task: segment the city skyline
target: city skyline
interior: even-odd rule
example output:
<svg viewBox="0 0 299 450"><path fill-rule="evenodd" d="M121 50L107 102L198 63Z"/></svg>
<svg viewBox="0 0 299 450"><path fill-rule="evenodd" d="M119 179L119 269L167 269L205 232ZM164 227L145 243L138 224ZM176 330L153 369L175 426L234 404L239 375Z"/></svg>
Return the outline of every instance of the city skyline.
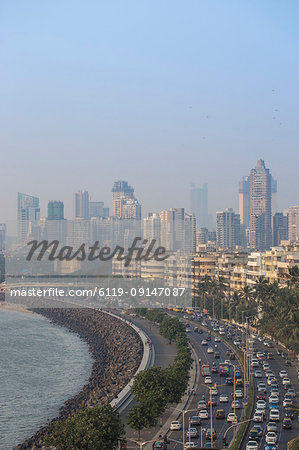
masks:
<svg viewBox="0 0 299 450"><path fill-rule="evenodd" d="M15 220L15 191L27 192L40 197L43 212L48 199L65 199L65 215L70 218L72 209L72 193L79 189L88 190L94 199L110 200L110 186L114 179L129 179L139 194L138 199L145 211L162 210L175 206L188 206L190 183L209 185L210 208L212 212L230 207L237 209L236 189L240 178L260 158L264 159L279 183L279 211L298 203L299 187L295 181L299 164L298 141L298 87L299 63L296 56L299 30L297 21L299 5L291 1L287 6L267 0L262 3L243 2L241 6L234 2L216 3L191 1L188 9L179 2L142 4L135 1L117 7L112 3L87 1L83 8L66 1L71 6L64 8L55 0L51 4L31 2L18 5L18 15L10 2L4 2L1 18L2 42L1 50L2 70L0 75L2 90L1 145L6 167L1 178L2 199L0 221ZM52 14L58 7L60 14Z"/></svg>

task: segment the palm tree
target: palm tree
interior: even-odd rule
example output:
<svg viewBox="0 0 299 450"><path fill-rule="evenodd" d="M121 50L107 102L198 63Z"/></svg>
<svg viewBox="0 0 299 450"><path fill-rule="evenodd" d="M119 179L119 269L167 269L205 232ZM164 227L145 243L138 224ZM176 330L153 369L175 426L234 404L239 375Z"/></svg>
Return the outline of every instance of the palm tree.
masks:
<svg viewBox="0 0 299 450"><path fill-rule="evenodd" d="M291 289L295 288L299 286L299 266L297 265L293 266L295 267L291 267L288 269L288 273L287 273L283 276L285 277L287 282L287 286Z"/></svg>

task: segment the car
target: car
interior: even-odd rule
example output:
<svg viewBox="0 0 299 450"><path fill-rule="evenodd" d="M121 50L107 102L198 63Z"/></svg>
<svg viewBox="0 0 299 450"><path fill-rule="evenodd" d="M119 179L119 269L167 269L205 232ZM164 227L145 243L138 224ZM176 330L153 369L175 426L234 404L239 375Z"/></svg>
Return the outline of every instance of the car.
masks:
<svg viewBox="0 0 299 450"><path fill-rule="evenodd" d="M226 377L225 382L226 385L233 385L233 379L230 377Z"/></svg>
<svg viewBox="0 0 299 450"><path fill-rule="evenodd" d="M206 440L209 440L210 442L212 435L213 437L213 441L216 440L216 430L213 428L208 428L206 431Z"/></svg>
<svg viewBox="0 0 299 450"><path fill-rule="evenodd" d="M206 341L211 341L211 336L207 336L206 339Z"/></svg>
<svg viewBox="0 0 299 450"><path fill-rule="evenodd" d="M189 442L184 445L184 449L196 448L197 446L197 444L193 442Z"/></svg>
<svg viewBox="0 0 299 450"><path fill-rule="evenodd" d="M217 342L221 342L221 338L217 337L215 337L214 341Z"/></svg>
<svg viewBox="0 0 299 450"><path fill-rule="evenodd" d="M202 419L207 419L209 418L208 411L206 409L204 410L205 409L201 410L198 413L198 414L201 420Z"/></svg>
<svg viewBox="0 0 299 450"><path fill-rule="evenodd" d="M252 429L257 431L259 437L262 437L263 433L263 429L260 425L256 424L255 424Z"/></svg>
<svg viewBox="0 0 299 450"><path fill-rule="evenodd" d="M182 427L180 422L178 421L172 421L170 425L170 430L173 431L180 431Z"/></svg>
<svg viewBox="0 0 299 450"><path fill-rule="evenodd" d="M202 340L201 345L205 346L206 344L207 346L207 340L203 339L205 340Z"/></svg>
<svg viewBox="0 0 299 450"><path fill-rule="evenodd" d="M256 359L252 359L251 362L251 367L259 367L259 361Z"/></svg>
<svg viewBox="0 0 299 450"><path fill-rule="evenodd" d="M218 388L215 386L214 385L211 389L211 395L213 396L218 395Z"/></svg>
<svg viewBox="0 0 299 450"><path fill-rule="evenodd" d="M285 386L286 385L290 385L291 383L289 378L288 377L284 377L282 380L282 384Z"/></svg>
<svg viewBox="0 0 299 450"><path fill-rule="evenodd" d="M285 410L285 416L290 418L293 419L294 417L294 410L291 408L290 407L286 407Z"/></svg>
<svg viewBox="0 0 299 450"><path fill-rule="evenodd" d="M269 419L272 421L280 421L280 414L278 409L273 408L272 410L271 408L269 415Z"/></svg>
<svg viewBox="0 0 299 450"><path fill-rule="evenodd" d="M290 418L289 417L285 417L283 420L283 421L282 425L283 429L292 429L292 422Z"/></svg>
<svg viewBox="0 0 299 450"><path fill-rule="evenodd" d="M227 416L227 422L237 422L237 415L236 415L233 413L229 413Z"/></svg>
<svg viewBox="0 0 299 450"><path fill-rule="evenodd" d="M192 427L189 427L191 428L187 430L186 435L187 438L194 438L198 437L198 430L196 428Z"/></svg>
<svg viewBox="0 0 299 450"><path fill-rule="evenodd" d="M256 406L259 410L259 408L265 410L266 408L266 402L263 400L258 400L256 404Z"/></svg>
<svg viewBox="0 0 299 450"><path fill-rule="evenodd" d="M270 422L267 424L266 431L268 432L270 431L277 432L277 424L274 422Z"/></svg>
<svg viewBox="0 0 299 450"><path fill-rule="evenodd" d="M283 400L283 407L287 407L292 405L293 403L292 399L287 398Z"/></svg>
<svg viewBox="0 0 299 450"><path fill-rule="evenodd" d="M257 430L253 429L251 429L249 435L249 439L252 440L257 441L259 440L259 436Z"/></svg>
<svg viewBox="0 0 299 450"><path fill-rule="evenodd" d="M237 379L235 385L236 383L236 387L243 387L243 380L241 379Z"/></svg>
<svg viewBox="0 0 299 450"><path fill-rule="evenodd" d="M263 370L265 371L270 369L270 366L268 362L264 362L263 365Z"/></svg>
<svg viewBox="0 0 299 450"><path fill-rule="evenodd" d="M292 398L296 397L296 393L294 389L288 389L287 393L291 395L291 397L294 397Z"/></svg>
<svg viewBox="0 0 299 450"><path fill-rule="evenodd" d="M275 445L269 444L271 445L266 445L264 448L264 450L277 450L277 449L276 445Z"/></svg>
<svg viewBox="0 0 299 450"><path fill-rule="evenodd" d="M263 392L267 390L266 384L262 382L260 382L257 387L258 388L258 392Z"/></svg>
<svg viewBox="0 0 299 450"><path fill-rule="evenodd" d="M255 441L248 441L246 445L246 450L258 450L258 443Z"/></svg>
<svg viewBox="0 0 299 450"><path fill-rule="evenodd" d="M198 410L206 409L207 408L207 404L205 400L200 400L198 403Z"/></svg>
<svg viewBox="0 0 299 450"><path fill-rule="evenodd" d="M217 409L216 412L216 419L225 419L225 413L223 409Z"/></svg>
<svg viewBox="0 0 299 450"><path fill-rule="evenodd" d="M282 378L284 378L288 376L286 371L285 370L281 370L279 373L279 377Z"/></svg>
<svg viewBox="0 0 299 450"><path fill-rule="evenodd" d="M215 351L214 354L214 358L216 359L220 359L220 353Z"/></svg>
<svg viewBox="0 0 299 450"><path fill-rule="evenodd" d="M268 353L267 358L269 360L273 360L274 358L273 354L272 353Z"/></svg>
<svg viewBox="0 0 299 450"><path fill-rule="evenodd" d="M212 407L217 406L217 402L215 398L212 398L212 399L208 401L208 406L211 406L212 404Z"/></svg>
<svg viewBox="0 0 299 450"><path fill-rule="evenodd" d="M234 409L240 409L241 407L240 401L238 400L233 400L232 405L231 403L231 408Z"/></svg>
<svg viewBox="0 0 299 450"><path fill-rule="evenodd" d="M228 401L228 395L226 394L220 394L219 399L219 403L227 403Z"/></svg>
<svg viewBox="0 0 299 450"><path fill-rule="evenodd" d="M271 386L270 389L270 396L273 394L277 396L278 398L280 394L279 393L279 389L277 387L273 386Z"/></svg>
<svg viewBox="0 0 299 450"><path fill-rule="evenodd" d="M219 371L217 366L212 366L212 371L211 369L212 374L217 374Z"/></svg>
<svg viewBox="0 0 299 450"><path fill-rule="evenodd" d="M272 444L276 444L277 440L277 436L275 432L268 432L265 439L266 443Z"/></svg>
<svg viewBox="0 0 299 450"><path fill-rule="evenodd" d="M266 400L266 397L264 393L259 393L258 395L257 393L256 399L259 400Z"/></svg>
<svg viewBox="0 0 299 450"><path fill-rule="evenodd" d="M271 401L269 404L269 408L270 410L273 409L279 409L279 402L275 401Z"/></svg>
<svg viewBox="0 0 299 450"><path fill-rule="evenodd" d="M263 374L262 373L260 370L256 370L254 374L255 378L262 378Z"/></svg>
<svg viewBox="0 0 299 450"><path fill-rule="evenodd" d="M190 424L193 426L196 426L201 424L201 420L199 416L198 415L196 416L192 416L190 420Z"/></svg>
<svg viewBox="0 0 299 450"><path fill-rule="evenodd" d="M214 353L214 349L212 347L208 347L207 352L207 353L211 354Z"/></svg>
<svg viewBox="0 0 299 450"><path fill-rule="evenodd" d="M235 397L238 398L243 398L243 392L240 390L235 390Z"/></svg>
<svg viewBox="0 0 299 450"><path fill-rule="evenodd" d="M253 418L253 421L259 423L263 422L264 420L264 415L263 413L259 411L255 411Z"/></svg>
<svg viewBox="0 0 299 450"><path fill-rule="evenodd" d="M206 376L204 380L204 383L207 384L211 384L212 382L212 378L210 376Z"/></svg>
<svg viewBox="0 0 299 450"><path fill-rule="evenodd" d="M276 394L272 393L271 394L269 398L269 403L273 402L271 401L275 402L279 402L279 398Z"/></svg>

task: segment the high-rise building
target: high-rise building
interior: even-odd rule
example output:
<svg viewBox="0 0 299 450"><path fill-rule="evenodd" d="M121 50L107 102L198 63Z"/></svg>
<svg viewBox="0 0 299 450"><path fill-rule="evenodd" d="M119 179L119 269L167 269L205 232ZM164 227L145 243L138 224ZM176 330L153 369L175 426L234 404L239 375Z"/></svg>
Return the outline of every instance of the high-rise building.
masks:
<svg viewBox="0 0 299 450"><path fill-rule="evenodd" d="M283 214L282 212L278 212L273 215L273 246L275 247L279 246L282 240L288 240L288 216Z"/></svg>
<svg viewBox="0 0 299 450"><path fill-rule="evenodd" d="M38 221L40 217L39 198L28 195L22 193L18 193L17 198L17 221L18 241L23 242L26 240L30 225L35 225Z"/></svg>
<svg viewBox="0 0 299 450"><path fill-rule="evenodd" d="M256 167L251 170L250 175L250 212L249 235L249 244L251 248L262 251L271 247L272 243L272 228L271 201L272 191L271 182L272 178L269 169L266 168L264 161L260 159L257 163Z"/></svg>
<svg viewBox="0 0 299 450"><path fill-rule="evenodd" d="M191 184L190 191L190 209L195 215L197 226L197 228L203 227L210 228L211 226L211 222L208 211L208 186L206 182L201 188L197 187L193 184Z"/></svg>
<svg viewBox="0 0 299 450"><path fill-rule="evenodd" d="M0 251L1 251L5 250L6 236L6 224L2 223L0 223Z"/></svg>
<svg viewBox="0 0 299 450"><path fill-rule="evenodd" d="M81 191L81 190L73 194L73 200L74 218L90 219L89 218L89 195L88 191Z"/></svg>
<svg viewBox="0 0 299 450"><path fill-rule="evenodd" d="M153 240L157 241L156 242L156 246L160 246L160 239L161 229L160 218L158 214L154 213L149 213L147 217L143 219L143 238L148 240L148 244L149 243Z"/></svg>
<svg viewBox="0 0 299 450"><path fill-rule="evenodd" d="M124 219L134 219L141 220L142 213L141 210L141 206L138 201L134 198L129 198L124 200L123 199L121 218Z"/></svg>
<svg viewBox="0 0 299 450"><path fill-rule="evenodd" d="M289 232L288 239L292 242L298 242L299 240L299 206L293 206L288 209L288 226Z"/></svg>
<svg viewBox="0 0 299 450"><path fill-rule="evenodd" d="M249 226L250 208L250 184L249 177L245 175L239 183L239 208L240 220L240 224L244 226L244 228L248 228Z"/></svg>
<svg viewBox="0 0 299 450"><path fill-rule="evenodd" d="M218 248L225 249L233 249L241 244L240 231L240 215L235 213L232 208L228 208L224 211L218 211L216 214L216 244Z"/></svg>
<svg viewBox="0 0 299 450"><path fill-rule="evenodd" d="M104 217L104 202L100 201L89 201L89 218L94 217Z"/></svg>
<svg viewBox="0 0 299 450"><path fill-rule="evenodd" d="M129 198L130 199L134 199L134 189L129 185L127 181L115 181L112 189L113 201L113 216L117 218L122 218L122 214L123 206Z"/></svg>
<svg viewBox="0 0 299 450"><path fill-rule="evenodd" d="M64 203L61 201L49 201L48 204L48 220L63 220L64 218Z"/></svg>

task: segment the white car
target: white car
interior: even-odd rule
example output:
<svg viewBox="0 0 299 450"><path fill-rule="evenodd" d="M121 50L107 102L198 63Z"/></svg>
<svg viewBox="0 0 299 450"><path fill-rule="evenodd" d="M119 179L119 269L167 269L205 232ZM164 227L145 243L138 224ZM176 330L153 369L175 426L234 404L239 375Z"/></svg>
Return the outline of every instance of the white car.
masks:
<svg viewBox="0 0 299 450"><path fill-rule="evenodd" d="M208 347L207 352L207 353L212 354L210 353L214 353L214 349L212 347Z"/></svg>
<svg viewBox="0 0 299 450"><path fill-rule="evenodd" d="M258 386L258 392L263 392L267 390L266 384L264 383L259 383Z"/></svg>
<svg viewBox="0 0 299 450"><path fill-rule="evenodd" d="M234 400L232 403L231 408L234 409L240 409L241 406L239 400Z"/></svg>
<svg viewBox="0 0 299 450"><path fill-rule="evenodd" d="M246 450L258 450L258 443L255 441L248 441L247 445L246 446Z"/></svg>
<svg viewBox="0 0 299 450"><path fill-rule="evenodd" d="M186 436L188 439L190 435L190 438L194 438L198 437L198 432L197 428L193 427L189 429L188 429L186 433Z"/></svg>
<svg viewBox="0 0 299 450"><path fill-rule="evenodd" d="M265 410L266 408L266 402L263 400L258 400L256 405L257 409L260 409Z"/></svg>
<svg viewBox="0 0 299 450"><path fill-rule="evenodd" d="M229 413L227 416L227 422L235 422L233 421L237 422L237 415L236 415L233 413Z"/></svg>
<svg viewBox="0 0 299 450"><path fill-rule="evenodd" d="M296 393L294 389L288 389L287 393L291 395L291 397L296 397Z"/></svg>
<svg viewBox="0 0 299 450"><path fill-rule="evenodd" d="M207 345L207 341L206 340L202 340L201 344L203 345Z"/></svg>
<svg viewBox="0 0 299 450"><path fill-rule="evenodd" d="M275 432L268 432L266 435L266 439L265 437L266 443L271 444L276 444L277 440L277 436Z"/></svg>
<svg viewBox="0 0 299 450"><path fill-rule="evenodd" d="M202 411L201 409L198 413L199 418L200 416L200 419L207 419L209 418L208 411L204 409Z"/></svg>
<svg viewBox="0 0 299 450"><path fill-rule="evenodd" d="M170 430L173 431L178 431L176 430L180 431L181 429L181 423L178 421L172 421L170 425Z"/></svg>
<svg viewBox="0 0 299 450"><path fill-rule="evenodd" d="M211 384L212 382L212 378L210 376L206 376L204 380L204 383L207 384Z"/></svg>
<svg viewBox="0 0 299 450"><path fill-rule="evenodd" d="M192 442L188 443L190 442L186 443L184 446L184 450L185 449L195 448L197 445L196 443Z"/></svg>
<svg viewBox="0 0 299 450"><path fill-rule="evenodd" d="M228 395L226 394L220 394L219 399L219 403L227 403L228 401Z"/></svg>
<svg viewBox="0 0 299 450"><path fill-rule="evenodd" d="M274 422L269 422L267 425L267 429L266 427L267 432L271 431L273 432L277 432L277 424Z"/></svg>
<svg viewBox="0 0 299 450"><path fill-rule="evenodd" d="M271 394L269 398L269 405L271 402L275 402L279 403L279 397L277 395L273 395Z"/></svg>
<svg viewBox="0 0 299 450"><path fill-rule="evenodd" d="M263 412L257 411L255 411L253 419L255 423L256 422L259 423L264 421L264 416Z"/></svg>
<svg viewBox="0 0 299 450"><path fill-rule="evenodd" d="M217 386L216 388L215 386L211 388L211 395L213 396L218 395L218 391Z"/></svg>
<svg viewBox="0 0 299 450"><path fill-rule="evenodd" d="M289 378L285 377L282 379L282 383L285 387L285 385L290 385L291 383Z"/></svg>
<svg viewBox="0 0 299 450"><path fill-rule="evenodd" d="M273 409L270 410L269 417L270 421L279 421L280 419L280 414L278 409L273 408Z"/></svg>
<svg viewBox="0 0 299 450"><path fill-rule="evenodd" d="M251 367L259 367L259 361L256 359L252 359L251 363Z"/></svg>
<svg viewBox="0 0 299 450"><path fill-rule="evenodd" d="M260 370L256 370L254 374L255 378L262 378L263 374L262 373Z"/></svg>
<svg viewBox="0 0 299 450"><path fill-rule="evenodd" d="M285 398L283 401L283 407L287 407L292 405L293 403L292 399L288 398Z"/></svg>
<svg viewBox="0 0 299 450"><path fill-rule="evenodd" d="M285 370L281 370L279 373L280 378L284 378L288 376L286 371Z"/></svg>
<svg viewBox="0 0 299 450"><path fill-rule="evenodd" d="M243 392L240 390L236 390L235 393L235 397L238 398L243 398Z"/></svg>

